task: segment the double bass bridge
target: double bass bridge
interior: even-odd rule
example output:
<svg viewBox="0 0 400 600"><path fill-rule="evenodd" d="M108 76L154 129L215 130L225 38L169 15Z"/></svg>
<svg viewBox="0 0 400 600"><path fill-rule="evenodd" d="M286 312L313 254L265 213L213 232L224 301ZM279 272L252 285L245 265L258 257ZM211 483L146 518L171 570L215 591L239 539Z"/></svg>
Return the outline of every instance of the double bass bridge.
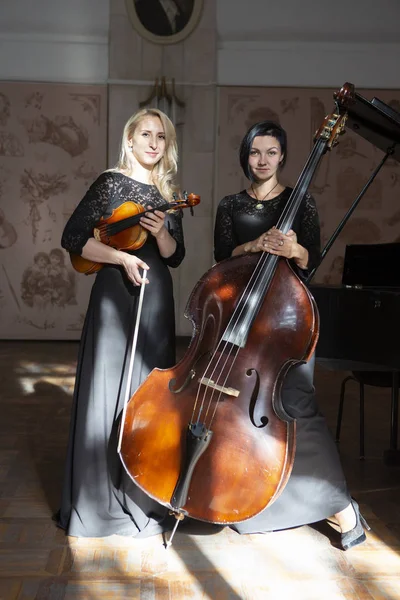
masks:
<svg viewBox="0 0 400 600"><path fill-rule="evenodd" d="M216 390L229 396L238 397L240 393L239 391L231 387L228 387L222 386L216 383L211 379L206 377L202 377L202 378L198 380L199 383L206 386Z"/></svg>

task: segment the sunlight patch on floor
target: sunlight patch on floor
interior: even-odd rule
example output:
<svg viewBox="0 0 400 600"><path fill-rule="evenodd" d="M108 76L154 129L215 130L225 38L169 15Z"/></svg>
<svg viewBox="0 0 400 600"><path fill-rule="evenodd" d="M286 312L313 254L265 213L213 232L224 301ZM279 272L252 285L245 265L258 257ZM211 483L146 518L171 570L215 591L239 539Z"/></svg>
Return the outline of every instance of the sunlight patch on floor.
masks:
<svg viewBox="0 0 400 600"><path fill-rule="evenodd" d="M75 380L76 364L49 363L26 361L20 361L18 366L14 370L23 395L29 395L33 394L38 383L46 383L50 385L60 387L66 394L72 394Z"/></svg>
<svg viewBox="0 0 400 600"><path fill-rule="evenodd" d="M320 599L323 591L323 600L336 600L347 597L358 597L358 586L366 586L376 593L379 588L383 598L400 597L400 582L400 559L396 545L392 548L377 535L369 532L367 536L367 543L345 553L333 546L328 538L308 527L261 535L239 536L227 528L213 535L192 535L178 531L172 547L166 550L161 536L138 540L117 536L99 539L85 539L69 538L70 547L74 555L73 571L85 580L85 572L99 569L104 577L121 578L120 582L115 581L114 592L121 594L125 584L125 591L134 591L134 582L140 581L139 589L143 594L145 589L173 594L173 600L214 599L212 590L228 593L227 597L244 600L264 600L272 598L296 598L300 600ZM99 587L95 588L101 598L111 592L112 586Z"/></svg>

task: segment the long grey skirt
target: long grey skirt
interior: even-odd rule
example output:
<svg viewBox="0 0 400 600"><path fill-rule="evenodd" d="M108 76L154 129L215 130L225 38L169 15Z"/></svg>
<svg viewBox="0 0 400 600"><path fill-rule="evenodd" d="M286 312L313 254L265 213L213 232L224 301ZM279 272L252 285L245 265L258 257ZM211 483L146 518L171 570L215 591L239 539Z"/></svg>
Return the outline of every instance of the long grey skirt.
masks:
<svg viewBox="0 0 400 600"><path fill-rule="evenodd" d="M159 533L169 528L166 508L153 501L136 486L125 471L116 450L118 425L124 402L132 339L140 290L129 282L123 270L117 267L105 266L96 276L88 308L80 345L61 505L58 517L59 524L70 536L85 537L104 537L114 534L145 537ZM130 392L130 397L154 367L169 368L175 364L175 335L172 281L168 268L150 244L146 244L136 254L150 265L149 283L146 287L141 317Z"/></svg>
<svg viewBox="0 0 400 600"><path fill-rule="evenodd" d="M120 269L106 266L96 277L88 309L80 347L61 507L58 522L71 536L86 537L102 537L114 534L141 537L153 535L171 528L166 508L153 501L136 486L125 472L116 453L118 420L123 406L130 343L135 322L139 289L130 284ZM296 453L292 473L282 494L273 504L254 518L231 526L240 533L256 533L288 528L320 521L344 509L351 502L335 444L316 402L313 383L314 363L313 357L308 364L293 368L286 378L282 391L284 407L297 421ZM174 319L171 277L166 266L143 250L143 259L150 264L149 283L146 290L131 389L131 394L147 376L154 367L167 368L175 364Z"/></svg>
<svg viewBox="0 0 400 600"><path fill-rule="evenodd" d="M232 526L232 528L242 534L251 533L259 533L284 529L317 522L332 516L347 507L351 500L335 443L324 418L318 409L313 382L315 358L313 356L308 363L294 367L286 377L282 391L282 398L285 409L296 421L296 452L292 472L285 488L275 502L257 516Z"/></svg>

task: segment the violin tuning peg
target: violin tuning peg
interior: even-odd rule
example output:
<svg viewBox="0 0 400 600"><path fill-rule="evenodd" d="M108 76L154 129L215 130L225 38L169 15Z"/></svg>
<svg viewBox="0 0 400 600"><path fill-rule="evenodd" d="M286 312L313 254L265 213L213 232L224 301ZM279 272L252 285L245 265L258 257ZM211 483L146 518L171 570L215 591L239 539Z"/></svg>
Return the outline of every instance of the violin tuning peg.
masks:
<svg viewBox="0 0 400 600"><path fill-rule="evenodd" d="M191 216L194 216L194 211L192 206L191 205L190 210Z"/></svg>
<svg viewBox="0 0 400 600"><path fill-rule="evenodd" d="M188 193L185 189L183 192L183 197L185 201L186 201L188 197Z"/></svg>
<svg viewBox="0 0 400 600"><path fill-rule="evenodd" d="M172 197L174 201L177 201L178 199L177 193L175 192L173 192Z"/></svg>

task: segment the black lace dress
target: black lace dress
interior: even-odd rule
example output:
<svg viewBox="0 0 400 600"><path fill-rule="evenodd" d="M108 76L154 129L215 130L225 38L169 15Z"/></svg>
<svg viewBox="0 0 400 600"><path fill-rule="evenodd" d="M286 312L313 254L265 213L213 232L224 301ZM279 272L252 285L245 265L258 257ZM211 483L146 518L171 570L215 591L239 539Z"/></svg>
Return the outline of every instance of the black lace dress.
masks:
<svg viewBox="0 0 400 600"><path fill-rule="evenodd" d="M314 357L307 364L294 367L286 377L282 391L282 398L286 411L297 420L296 451L293 469L289 480L280 497L259 515L231 527L240 533L259 533L293 527L317 522L343 510L351 502L336 447L325 420L319 411L315 397L313 381L314 367ZM291 189L287 187L278 197L260 204L245 191L224 198L219 205L216 218L215 235L215 257L217 261L230 257L234 248L255 239L276 224L289 197ZM303 201L293 226L300 244L309 251L309 269L318 263L320 252L320 231L318 214L314 199L308 193ZM307 274L296 268L300 276Z"/></svg>
<svg viewBox="0 0 400 600"><path fill-rule="evenodd" d="M80 537L102 537L114 534L145 537L166 530L166 509L146 496L131 480L124 470L117 454L117 425L124 401L132 335L134 329L140 288L129 281L123 268L113 265L105 265L95 277L80 344L61 507L59 514L59 523L69 535ZM133 371L131 395L154 367L169 368L175 364L175 334L172 280L168 267L178 267L185 255L181 217L180 213L167 216L168 229L177 243L176 252L167 259L161 257L154 237L149 234L146 243L133 253L149 264L148 278L150 283L146 286ZM156 187L137 182L119 172L104 172L92 185L66 225L62 238L62 246L68 251L80 254L100 217L110 215L113 210L125 201L132 200L146 206L156 207L165 203Z"/></svg>

